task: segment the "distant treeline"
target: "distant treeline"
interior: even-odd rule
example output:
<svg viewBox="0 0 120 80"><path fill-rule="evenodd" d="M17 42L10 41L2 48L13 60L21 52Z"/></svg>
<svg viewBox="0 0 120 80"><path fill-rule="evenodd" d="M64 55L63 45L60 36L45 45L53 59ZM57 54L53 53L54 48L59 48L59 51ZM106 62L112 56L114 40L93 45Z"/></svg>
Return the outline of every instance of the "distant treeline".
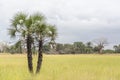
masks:
<svg viewBox="0 0 120 80"><path fill-rule="evenodd" d="M48 45L50 44L45 44L43 49L44 53L48 53L49 54L53 53L56 54L54 53L61 54L86 54L99 53L97 54L101 53L99 54L110 53L120 53L120 45L116 46L118 45L113 46L113 49L104 49L104 46L102 46L102 49L100 45L93 45L93 43L91 42L84 43L82 42L75 42L72 44L64 44L58 43L56 44L56 48L51 50L50 46Z"/></svg>
<svg viewBox="0 0 120 80"><path fill-rule="evenodd" d="M54 44L54 46L49 43L44 44L43 48L43 52L47 54L85 54L100 53L100 54L107 53L120 53L120 45L117 45L113 46L113 49L104 49L104 45L100 43L100 44L95 45L91 42L84 43L82 42L75 42L71 44L66 44L58 43ZM18 53L23 54L21 53L26 53L26 49L25 45L22 41L18 41L18 42L12 45L2 44L0 47L0 52L3 53L11 53L13 54ZM37 49L38 51L36 44L33 44L32 50L34 54L37 54Z"/></svg>

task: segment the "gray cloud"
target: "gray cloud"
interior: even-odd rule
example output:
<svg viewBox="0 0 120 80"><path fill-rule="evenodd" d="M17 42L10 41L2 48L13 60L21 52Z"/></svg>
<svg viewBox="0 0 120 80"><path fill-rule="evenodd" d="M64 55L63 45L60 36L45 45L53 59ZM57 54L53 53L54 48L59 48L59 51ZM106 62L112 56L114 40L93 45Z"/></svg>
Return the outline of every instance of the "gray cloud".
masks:
<svg viewBox="0 0 120 80"><path fill-rule="evenodd" d="M119 33L120 27L119 29L120 23L120 4L119 6L120 1L118 0L58 0L34 0L36 1L30 0L0 0L0 16L0 30L2 30L4 31L4 38L2 34L3 32L0 32L0 39L5 40L9 40L9 38L7 36L7 30L5 29L9 28L10 22L10 20L15 13L19 11L23 11L27 13L32 13L38 11L42 12L47 18L48 22L56 25L58 29L59 35L57 39L57 42L61 42L68 43L76 41L89 41L99 37L106 37L111 43L112 44L120 43L119 35L120 31ZM7 38L5 38L6 35Z"/></svg>

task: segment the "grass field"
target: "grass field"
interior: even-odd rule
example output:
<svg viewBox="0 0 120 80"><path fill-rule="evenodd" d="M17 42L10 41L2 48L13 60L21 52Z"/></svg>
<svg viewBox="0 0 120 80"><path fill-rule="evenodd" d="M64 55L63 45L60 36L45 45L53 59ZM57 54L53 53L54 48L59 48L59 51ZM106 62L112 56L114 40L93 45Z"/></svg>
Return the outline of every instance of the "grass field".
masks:
<svg viewBox="0 0 120 80"><path fill-rule="evenodd" d="M42 66L41 73L38 75L33 75L29 74L27 67L26 55L16 55L2 54L4 55L0 55L0 80L120 80L120 55L94 55L96 54L85 55L81 54L83 55L44 55L43 65ZM36 65L36 59L34 59L34 69ZM33 57L36 58L36 56Z"/></svg>

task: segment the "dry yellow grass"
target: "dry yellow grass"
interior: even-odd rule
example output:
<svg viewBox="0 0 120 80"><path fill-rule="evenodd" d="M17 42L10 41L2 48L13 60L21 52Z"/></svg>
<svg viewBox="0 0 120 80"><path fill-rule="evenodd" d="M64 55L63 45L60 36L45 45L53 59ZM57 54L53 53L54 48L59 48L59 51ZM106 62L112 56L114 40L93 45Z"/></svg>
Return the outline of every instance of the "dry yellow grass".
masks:
<svg viewBox="0 0 120 80"><path fill-rule="evenodd" d="M42 66L41 73L37 75L33 75L29 74L27 67L27 64L26 55L17 55L4 54L0 55L0 80L120 80L120 55L114 55L116 54L108 55L99 55L93 54L87 55L81 54L83 55L44 55L43 65ZM35 66L34 67L35 69L36 65L36 56L34 56L34 58L33 62Z"/></svg>

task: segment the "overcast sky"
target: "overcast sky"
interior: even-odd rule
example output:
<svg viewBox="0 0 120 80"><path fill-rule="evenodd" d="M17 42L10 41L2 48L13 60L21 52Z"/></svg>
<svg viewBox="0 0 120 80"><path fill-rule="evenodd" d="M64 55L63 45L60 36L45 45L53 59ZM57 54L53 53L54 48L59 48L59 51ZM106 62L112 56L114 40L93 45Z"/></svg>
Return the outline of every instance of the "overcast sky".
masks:
<svg viewBox="0 0 120 80"><path fill-rule="evenodd" d="M7 29L10 27L10 20L13 16L15 13L23 11L23 12L27 13L42 12L46 17L48 22L57 26L58 32L59 33L58 35L57 42L64 43L71 43L77 41L82 41L84 42L91 41L98 38L103 37L107 38L109 43L108 47L110 48L111 46L115 44L119 44L120 42L120 0L0 0L0 41L8 41L12 40L8 37Z"/></svg>

